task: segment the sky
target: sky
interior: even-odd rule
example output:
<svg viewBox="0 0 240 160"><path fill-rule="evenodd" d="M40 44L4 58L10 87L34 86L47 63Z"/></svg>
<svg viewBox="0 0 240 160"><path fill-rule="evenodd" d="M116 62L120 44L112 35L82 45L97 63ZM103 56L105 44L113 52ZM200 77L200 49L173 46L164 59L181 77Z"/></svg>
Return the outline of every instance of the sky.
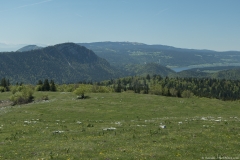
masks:
<svg viewBox="0 0 240 160"><path fill-rule="evenodd" d="M219 51L227 51L231 50L240 51L240 0L0 0L0 43L11 44L24 44L53 45L67 42L84 43L108 41L119 42L125 41L149 44L161 44L180 48L203 49L207 49Z"/></svg>

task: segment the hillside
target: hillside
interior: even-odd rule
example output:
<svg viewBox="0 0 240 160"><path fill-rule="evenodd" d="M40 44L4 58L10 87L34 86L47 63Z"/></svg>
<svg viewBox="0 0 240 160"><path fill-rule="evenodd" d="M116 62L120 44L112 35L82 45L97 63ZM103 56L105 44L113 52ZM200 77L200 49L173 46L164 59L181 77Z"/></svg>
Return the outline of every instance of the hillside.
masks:
<svg viewBox="0 0 240 160"><path fill-rule="evenodd" d="M41 49L24 52L10 52L0 53L0 62L1 66L0 77L4 77L9 79L13 83L19 82L30 83L36 83L38 80L47 78L55 80L55 82L60 83L66 83L84 81L82 80L91 81L98 81L108 79L116 76L117 73L110 65L106 60L99 57L92 51L82 46L77 45L73 43L65 43L51 46Z"/></svg>
<svg viewBox="0 0 240 160"><path fill-rule="evenodd" d="M82 43L81 45L72 43L67 43L41 48L35 45L28 45L18 50L18 52L10 52L0 53L0 63L1 65L0 78L4 77L10 80L11 83L21 82L28 83L36 83L38 80L47 78L49 79L53 79L58 83L67 83L83 81L99 81L114 78L118 78L128 76L154 74L173 77L195 77L202 78L206 77L226 79L239 79L237 71L229 71L229 69L235 69L240 59L240 52L228 51L230 52L218 52L206 50L183 49L160 45L148 45L140 43L122 42L99 42L95 43ZM171 66L180 67L185 66L190 69L177 73L170 69ZM194 66L201 67L191 69ZM217 73L217 72L223 70L224 72ZM232 66L225 66L231 64Z"/></svg>
<svg viewBox="0 0 240 160"><path fill-rule="evenodd" d="M195 68L192 69L181 71L182 72L172 73L168 76L173 77L186 77L203 78L208 78L223 79L236 80L240 80L240 67L236 66L224 66L220 67L213 67Z"/></svg>
<svg viewBox="0 0 240 160"><path fill-rule="evenodd" d="M239 80L240 80L240 68L237 68L233 69L220 71L216 73L215 72L212 76L212 78L224 79Z"/></svg>
<svg viewBox="0 0 240 160"><path fill-rule="evenodd" d="M160 75L164 77L170 75L170 74L174 74L177 73L172 70L166 67L156 63L149 63L147 64L140 65L134 64L130 64L125 66L124 69L126 73L127 71L129 75L148 75L146 74L153 75Z"/></svg>
<svg viewBox="0 0 240 160"><path fill-rule="evenodd" d="M191 70L186 70L173 74L170 75L170 77L180 77L182 78L187 77L202 78L206 78L206 77L210 78L212 74L211 73L207 73L205 72L192 70L190 69Z"/></svg>
<svg viewBox="0 0 240 160"><path fill-rule="evenodd" d="M175 67L182 67L194 65L205 66L215 66L239 65L240 57L240 51L233 51L219 52L208 50L185 49L168 46L160 45L148 45L140 43L124 42L98 42L94 43L78 43L92 50L99 56L106 59L111 65L118 66L122 66L128 64L142 64L155 62L160 64L164 66Z"/></svg>
<svg viewBox="0 0 240 160"><path fill-rule="evenodd" d="M23 47L17 50L17 52L22 52L34 50L41 49L44 47L40 47L36 45L29 45L24 47Z"/></svg>

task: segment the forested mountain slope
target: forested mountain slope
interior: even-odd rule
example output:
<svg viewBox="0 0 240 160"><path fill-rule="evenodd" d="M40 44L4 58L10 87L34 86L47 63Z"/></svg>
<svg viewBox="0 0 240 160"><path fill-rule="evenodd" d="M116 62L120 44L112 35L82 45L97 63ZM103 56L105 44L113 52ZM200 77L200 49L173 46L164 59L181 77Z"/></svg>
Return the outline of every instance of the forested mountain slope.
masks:
<svg viewBox="0 0 240 160"><path fill-rule="evenodd" d="M190 69L168 75L171 77L180 77L185 78L183 77L205 78L223 79L234 80L240 80L240 67L236 66L228 66L224 67L214 67L196 68Z"/></svg>
<svg viewBox="0 0 240 160"><path fill-rule="evenodd" d="M12 82L36 83L40 79L46 79L44 78L53 79L58 83L65 83L76 82L85 80L90 82L90 80L95 81L103 80L111 78L116 77L117 71L114 70L106 60L99 57L92 51L82 46L77 45L73 43L66 43L60 44L54 46L50 46L42 49L34 50L23 52L8 52L0 53L0 65L1 63L0 77L4 77L8 79Z"/></svg>
<svg viewBox="0 0 240 160"><path fill-rule="evenodd" d="M166 67L156 63L149 63L147 64L139 65L135 64L131 64L127 65L124 67L125 73L128 73L130 75L140 75L144 76L148 74L151 75L160 75L164 77L170 75L174 75L177 73L172 70Z"/></svg>
<svg viewBox="0 0 240 160"><path fill-rule="evenodd" d="M99 56L106 59L110 64L117 66L122 66L128 64L142 64L155 62L165 66L173 67L173 66L177 67L195 65L208 65L213 66L222 65L239 64L240 60L240 51L233 51L219 52L207 50L185 49L168 46L160 45L148 45L140 43L122 42L97 42L95 43L78 43L81 45L85 46L93 51Z"/></svg>
<svg viewBox="0 0 240 160"><path fill-rule="evenodd" d="M99 81L114 78L118 78L126 76L145 75L149 74L154 76L154 74L163 76L178 77L218 78L223 79L240 79L238 69L234 68L236 70L226 70L231 68L226 67L204 68L193 69L180 72L177 73L165 66L180 66L212 64L228 65L229 64L237 64L240 59L240 52L235 51L225 52L219 52L204 50L181 49L168 46L158 45L148 45L140 43L122 42L99 42L95 43L86 43L82 44L66 43L39 49L38 46L32 45L27 46L20 49L21 52L8 52L0 53L0 61L1 67L0 74L0 78L5 78L9 79L11 83L21 82L26 83L35 83L40 79L52 79L57 83L75 83L81 81ZM224 71L218 73L215 71L220 71L224 69ZM82 45L87 47L80 46Z"/></svg>
<svg viewBox="0 0 240 160"><path fill-rule="evenodd" d="M41 49L44 47L40 47L36 45L30 45L23 47L17 50L17 52L31 51L32 50Z"/></svg>
<svg viewBox="0 0 240 160"><path fill-rule="evenodd" d="M216 73L215 72L212 76L212 78L224 79L239 80L240 80L240 68L235 68L235 69L220 71Z"/></svg>

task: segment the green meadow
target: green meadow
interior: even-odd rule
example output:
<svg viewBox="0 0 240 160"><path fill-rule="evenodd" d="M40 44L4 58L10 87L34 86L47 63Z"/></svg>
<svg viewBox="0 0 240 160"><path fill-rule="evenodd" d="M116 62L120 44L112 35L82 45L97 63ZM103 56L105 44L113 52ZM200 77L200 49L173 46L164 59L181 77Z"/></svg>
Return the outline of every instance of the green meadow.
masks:
<svg viewBox="0 0 240 160"><path fill-rule="evenodd" d="M240 101L223 101L212 99L194 97L190 98L179 98L159 96L147 94L121 93L86 93L87 99L77 99L73 93L67 92L34 92L35 101L28 104L11 106L2 104L0 107L0 159L7 160L28 159L33 160L38 159L42 160L55 159L59 160L88 159L98 160L133 159L192 159L240 159ZM7 100L12 93L0 93L0 100ZM43 95L48 95L49 100L40 100Z"/></svg>

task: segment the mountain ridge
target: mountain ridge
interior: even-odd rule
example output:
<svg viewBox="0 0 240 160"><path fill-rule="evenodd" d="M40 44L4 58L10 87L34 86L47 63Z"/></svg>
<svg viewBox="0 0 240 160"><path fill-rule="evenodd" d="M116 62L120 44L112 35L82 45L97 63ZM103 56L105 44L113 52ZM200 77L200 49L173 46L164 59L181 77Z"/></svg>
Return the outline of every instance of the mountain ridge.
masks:
<svg viewBox="0 0 240 160"><path fill-rule="evenodd" d="M160 64L164 66L167 66L171 68L178 67L184 67L193 65L197 65L222 64L229 65L235 63L240 63L240 51L225 51L221 52L210 50L204 50L190 49L178 48L170 46L162 45L151 45L143 44L139 43L138 45L134 45L129 42L96 42L94 43L79 43L77 44L82 45L92 50L99 56L106 59L111 65L118 66L129 64L142 64L155 62Z"/></svg>
<svg viewBox="0 0 240 160"><path fill-rule="evenodd" d="M223 78L230 75L235 79L239 77L235 75L239 72L237 71L225 71L220 74L214 73L208 73L200 69L202 67L218 65L225 65L234 64L235 61L237 66L240 56L240 52L235 51L223 52L219 52L206 50L182 49L163 45L149 45L141 43L131 42L98 42L87 44L63 43L32 50L36 45L25 46L25 50L22 52L0 52L0 62L1 66L0 77L4 77L9 79L13 82L36 83L38 80L47 78L49 79L53 79L58 83L74 83L80 81L99 81L113 78L117 78L127 76L134 76L152 74L160 74L161 76L182 77L197 77L201 78L206 77ZM201 61L201 63L195 66L200 66L199 69L193 68L193 70L189 70L177 73L167 67L172 66L191 65ZM223 67L215 67L215 71L227 70ZM214 70L210 69L210 72L215 72ZM227 74L227 72L232 72L231 74ZM223 61L220 64L219 60ZM230 62L229 64L225 62Z"/></svg>
<svg viewBox="0 0 240 160"><path fill-rule="evenodd" d="M28 51L24 52L6 52L0 53L0 63L2 66L0 73L0 77L5 77L9 79L13 82L36 83L38 80L47 78L50 79L54 79L58 83L66 83L82 81L84 80L89 81L97 81L104 80L110 78L114 78L117 71L111 67L109 63L104 59L97 56L94 52L90 50L85 47L77 45L73 43L65 43L59 44L53 46L49 46L41 49Z"/></svg>
<svg viewBox="0 0 240 160"><path fill-rule="evenodd" d="M32 50L40 49L44 48L36 45L28 45L26 46L25 46L17 50L17 52L31 51Z"/></svg>

